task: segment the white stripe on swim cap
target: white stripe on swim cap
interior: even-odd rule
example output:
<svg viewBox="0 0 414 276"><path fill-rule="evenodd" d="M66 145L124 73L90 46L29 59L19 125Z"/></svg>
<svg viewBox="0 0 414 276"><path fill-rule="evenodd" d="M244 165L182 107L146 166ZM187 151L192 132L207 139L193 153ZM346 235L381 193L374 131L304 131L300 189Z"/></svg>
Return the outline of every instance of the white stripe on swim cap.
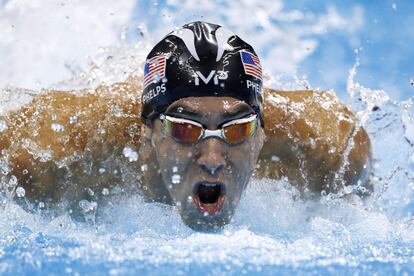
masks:
<svg viewBox="0 0 414 276"><path fill-rule="evenodd" d="M228 40L231 36L235 35L234 33L227 29L222 27L219 27L216 31L217 47L218 45L216 61L217 62L221 59L225 49L230 51L234 49L231 45L228 44Z"/></svg>
<svg viewBox="0 0 414 276"><path fill-rule="evenodd" d="M191 55L198 61L200 61L199 57L196 51L194 37L194 32L189 29L185 28L181 28L179 29L174 31L169 34L172 35L173 35L181 39L185 44Z"/></svg>

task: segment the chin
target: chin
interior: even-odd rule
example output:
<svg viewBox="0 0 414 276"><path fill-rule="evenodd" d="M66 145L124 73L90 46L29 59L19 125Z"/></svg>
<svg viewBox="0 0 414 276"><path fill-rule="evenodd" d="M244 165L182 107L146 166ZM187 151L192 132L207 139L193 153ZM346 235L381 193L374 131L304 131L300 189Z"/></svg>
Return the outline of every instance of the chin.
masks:
<svg viewBox="0 0 414 276"><path fill-rule="evenodd" d="M227 181L207 180L203 179L181 187L188 187L180 192L175 201L180 203L179 212L184 223L193 230L207 232L213 232L221 230L225 225L229 224L237 206L241 193L241 187L236 191L230 188L232 181Z"/></svg>
<svg viewBox="0 0 414 276"><path fill-rule="evenodd" d="M181 204L185 208L181 208L180 213L182 220L186 225L194 230L198 231L207 232L215 232L221 230L225 225L229 224L233 215L235 210L229 204L227 196L226 195L224 203L220 203L220 209L216 210L215 206L214 209L215 213L210 213L209 211L213 210L212 208L208 208L204 210L199 208L201 207L197 205L197 199L192 201L187 201L186 204Z"/></svg>
<svg viewBox="0 0 414 276"><path fill-rule="evenodd" d="M195 216L187 214L181 214L181 217L183 221L187 226L196 231L207 232L216 232L221 230L225 225L229 224L230 221L232 216L226 215L227 216L220 215L222 216L209 216L205 216L201 215Z"/></svg>

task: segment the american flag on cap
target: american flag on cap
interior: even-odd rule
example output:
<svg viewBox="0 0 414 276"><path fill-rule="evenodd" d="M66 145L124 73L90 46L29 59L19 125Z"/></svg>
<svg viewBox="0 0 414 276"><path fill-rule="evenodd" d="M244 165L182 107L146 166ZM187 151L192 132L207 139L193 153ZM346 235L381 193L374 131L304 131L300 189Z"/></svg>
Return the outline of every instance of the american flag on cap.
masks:
<svg viewBox="0 0 414 276"><path fill-rule="evenodd" d="M253 76L261 80L262 80L262 68L258 57L255 55L247 51L243 50L241 51L240 52L241 58L243 65L245 73L245 74Z"/></svg>
<svg viewBox="0 0 414 276"><path fill-rule="evenodd" d="M145 88L152 83L155 83L165 77L166 60L166 56L164 54L160 54L162 55L155 56L150 59L146 61L144 68L144 82L143 84L144 88Z"/></svg>

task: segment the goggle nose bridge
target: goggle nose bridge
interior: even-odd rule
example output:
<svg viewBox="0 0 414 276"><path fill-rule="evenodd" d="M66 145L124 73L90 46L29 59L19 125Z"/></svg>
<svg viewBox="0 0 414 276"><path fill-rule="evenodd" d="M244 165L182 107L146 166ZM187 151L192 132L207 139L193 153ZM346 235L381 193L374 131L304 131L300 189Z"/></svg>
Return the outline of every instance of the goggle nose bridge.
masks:
<svg viewBox="0 0 414 276"><path fill-rule="evenodd" d="M201 140L211 137L217 137L222 139L225 140L224 137L222 129L212 130L207 129L203 129L203 132L199 138Z"/></svg>

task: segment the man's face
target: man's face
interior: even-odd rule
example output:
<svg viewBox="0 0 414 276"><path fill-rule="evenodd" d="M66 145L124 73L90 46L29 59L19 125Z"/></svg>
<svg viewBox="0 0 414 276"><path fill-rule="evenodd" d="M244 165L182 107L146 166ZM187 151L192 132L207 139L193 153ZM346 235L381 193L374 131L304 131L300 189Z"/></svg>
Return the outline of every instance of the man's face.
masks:
<svg viewBox="0 0 414 276"><path fill-rule="evenodd" d="M152 142L163 181L171 197L178 208L184 222L189 226L195 229L202 230L214 229L228 223L232 216L243 192L248 182L255 165L264 140L264 133L258 122L255 132L239 143L230 144L218 137L208 137L191 144L183 143L172 137L158 118L154 123ZM242 118L254 113L251 107L242 101L229 97L193 97L181 99L175 102L168 107L164 114L177 118L187 119L201 124L205 129L214 130L218 129L225 123Z"/></svg>

